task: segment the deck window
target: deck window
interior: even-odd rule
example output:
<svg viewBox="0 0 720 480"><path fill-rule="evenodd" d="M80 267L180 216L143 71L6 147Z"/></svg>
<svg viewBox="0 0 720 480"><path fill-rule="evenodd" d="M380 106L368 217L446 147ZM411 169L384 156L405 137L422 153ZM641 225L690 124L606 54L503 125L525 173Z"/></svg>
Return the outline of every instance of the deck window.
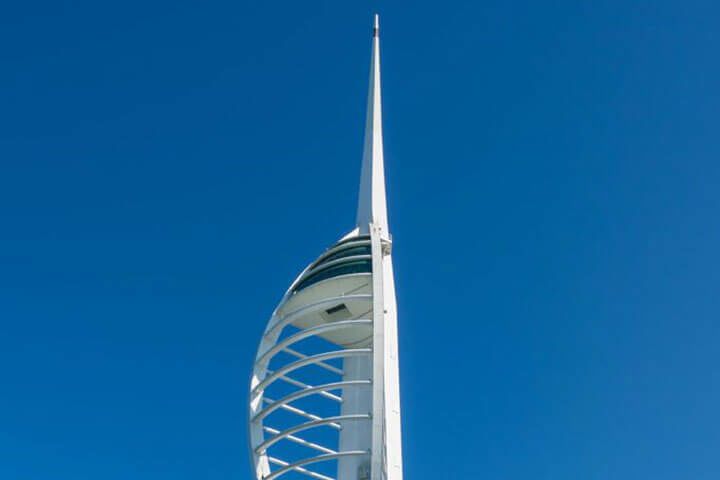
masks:
<svg viewBox="0 0 720 480"><path fill-rule="evenodd" d="M293 291L297 292L323 280L343 275L358 273L370 273L372 270L372 263L370 259L363 259L361 260L354 260L330 266L319 270L311 274L296 285Z"/></svg>
<svg viewBox="0 0 720 480"><path fill-rule="evenodd" d="M356 256L367 255L371 254L371 245L360 245L358 246L352 246L339 251L333 253L323 258L313 266L313 268L331 261L347 257Z"/></svg>

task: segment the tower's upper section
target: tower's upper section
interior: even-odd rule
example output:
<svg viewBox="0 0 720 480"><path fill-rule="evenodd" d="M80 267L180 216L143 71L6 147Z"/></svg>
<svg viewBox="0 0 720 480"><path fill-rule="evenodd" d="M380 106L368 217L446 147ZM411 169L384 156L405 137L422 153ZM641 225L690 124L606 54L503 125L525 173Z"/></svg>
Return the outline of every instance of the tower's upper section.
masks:
<svg viewBox="0 0 720 480"><path fill-rule="evenodd" d="M374 224L382 229L385 235L389 234L388 228L384 170L382 124L380 65L379 36L379 16L375 15L372 44L372 48L366 123L363 158L357 215L357 225L360 234L369 233L369 224Z"/></svg>

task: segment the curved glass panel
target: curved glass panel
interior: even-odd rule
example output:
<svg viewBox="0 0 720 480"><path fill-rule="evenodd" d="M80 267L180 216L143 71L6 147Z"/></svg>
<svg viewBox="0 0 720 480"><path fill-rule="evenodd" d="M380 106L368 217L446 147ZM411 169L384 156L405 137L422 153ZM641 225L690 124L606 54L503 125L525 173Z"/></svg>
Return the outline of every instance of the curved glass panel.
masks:
<svg viewBox="0 0 720 480"><path fill-rule="evenodd" d="M314 265L313 268L337 259L353 256L371 255L371 246L368 244L365 245L353 246L333 253L323 258Z"/></svg>
<svg viewBox="0 0 720 480"><path fill-rule="evenodd" d="M358 273L368 273L372 272L372 261L369 259L364 259L360 260L356 260L331 266L320 270L310 275L300 282L298 284L293 290L293 292L297 292L314 284L326 279L343 275Z"/></svg>

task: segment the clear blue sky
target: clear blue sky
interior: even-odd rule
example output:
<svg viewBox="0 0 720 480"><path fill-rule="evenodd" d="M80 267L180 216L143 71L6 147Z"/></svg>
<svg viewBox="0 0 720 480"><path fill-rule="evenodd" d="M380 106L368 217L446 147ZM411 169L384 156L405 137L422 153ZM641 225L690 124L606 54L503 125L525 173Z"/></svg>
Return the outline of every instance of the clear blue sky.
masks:
<svg viewBox="0 0 720 480"><path fill-rule="evenodd" d="M714 480L720 476L720 190L720 40L717 1L487 2L138 2L124 2L6 2L0 20L0 476L8 480L230 480L250 478L246 434L246 389L257 341L277 300L301 268L352 226L359 177L372 11L381 13L387 176L399 298L406 479Z"/></svg>

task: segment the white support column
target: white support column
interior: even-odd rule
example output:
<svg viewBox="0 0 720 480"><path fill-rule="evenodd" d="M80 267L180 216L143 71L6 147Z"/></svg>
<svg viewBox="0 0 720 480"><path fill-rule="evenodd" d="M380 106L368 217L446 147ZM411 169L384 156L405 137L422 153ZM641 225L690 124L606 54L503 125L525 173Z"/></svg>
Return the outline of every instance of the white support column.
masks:
<svg viewBox="0 0 720 480"><path fill-rule="evenodd" d="M339 451L369 449L372 441L372 430L370 405L372 401L373 385L343 390L343 401L341 411L341 416L351 416L364 415L368 417L366 420L344 423L340 432L339 445ZM369 463L367 457L350 456L338 459L338 479L357 480L370 480L362 476L363 469L369 473ZM360 381L372 378L372 360L370 356L363 357L352 357L344 359L344 372L343 381Z"/></svg>
<svg viewBox="0 0 720 480"><path fill-rule="evenodd" d="M372 356L373 366L372 429L371 480L384 480L385 458L385 316L382 240L382 227L372 224L371 229L371 240L373 263L373 352Z"/></svg>
<svg viewBox="0 0 720 480"><path fill-rule="evenodd" d="M401 410L400 401L400 387L398 341L397 312L392 261L389 250L383 259L384 297L385 309L384 313L385 333L385 371L385 439L386 457L385 461L386 473L386 480L403 480L402 461Z"/></svg>

